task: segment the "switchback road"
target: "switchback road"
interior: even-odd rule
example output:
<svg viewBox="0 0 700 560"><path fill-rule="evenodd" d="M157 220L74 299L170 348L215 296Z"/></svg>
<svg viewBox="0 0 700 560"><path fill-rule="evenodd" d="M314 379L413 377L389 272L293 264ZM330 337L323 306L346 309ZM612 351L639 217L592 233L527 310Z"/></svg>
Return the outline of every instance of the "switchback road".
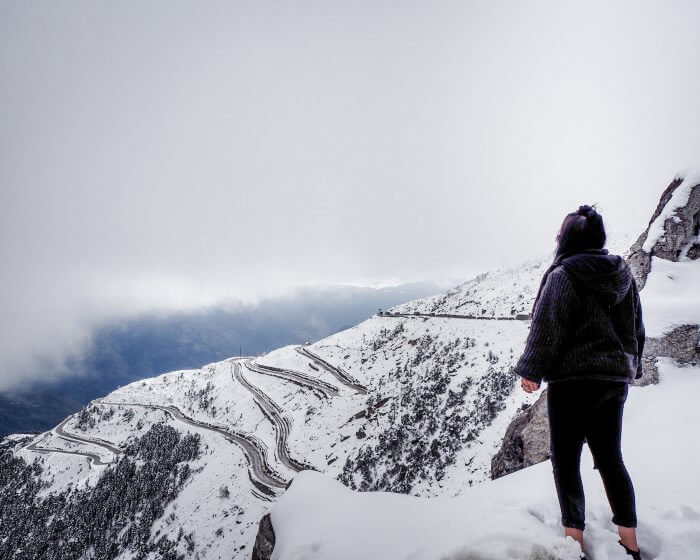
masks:
<svg viewBox="0 0 700 560"><path fill-rule="evenodd" d="M128 402L115 402L97 401L101 404L117 406L134 406L164 411L173 418L186 424L217 433L229 441L237 445L243 450L249 464L249 478L258 490L262 491L265 495L273 497L277 495L277 491L287 488L288 481L283 478L271 468L267 460L267 447L253 435L240 433L218 426L203 422L196 421L186 416L177 408L172 406Z"/></svg>
<svg viewBox="0 0 700 560"><path fill-rule="evenodd" d="M289 453L287 442L291 425L290 421L284 416L280 407L265 393L261 389L250 382L243 374L240 362L233 360L232 367L232 374L237 381L252 394L255 401L263 413L273 425L276 433L276 454L279 460L290 469L295 472L307 469L312 469L313 467L296 460ZM246 368L249 368L249 360L244 361Z"/></svg>
<svg viewBox="0 0 700 560"><path fill-rule="evenodd" d="M249 369L262 374L273 376L287 380L300 386L309 388L313 390L321 393L323 397L333 396L337 396L339 392L338 388L330 384L312 377L301 372L284 368L279 368L262 364L256 364L249 360L246 365Z"/></svg>
<svg viewBox="0 0 700 560"><path fill-rule="evenodd" d="M337 366L332 365L324 359L309 350L303 346L298 346L294 349L299 353L325 369L340 382L360 394L367 394L367 389L350 375L348 372Z"/></svg>

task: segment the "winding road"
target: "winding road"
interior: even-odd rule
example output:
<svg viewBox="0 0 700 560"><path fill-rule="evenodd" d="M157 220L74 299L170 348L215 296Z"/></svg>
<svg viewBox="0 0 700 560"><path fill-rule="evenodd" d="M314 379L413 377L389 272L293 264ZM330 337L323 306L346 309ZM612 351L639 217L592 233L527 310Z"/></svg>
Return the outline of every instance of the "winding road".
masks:
<svg viewBox="0 0 700 560"><path fill-rule="evenodd" d="M94 465L108 465L116 462L116 457L123 452L121 449L106 441L98 438L90 438L71 433L65 431L64 427L75 415L71 415L66 418L57 426L52 431L60 438L73 443L96 445L105 449L111 453L113 457L111 461L103 461L99 455L94 453L57 448L43 447L38 447L36 442L33 442L24 447L30 451L45 454L50 452L76 455L88 457Z"/></svg>
<svg viewBox="0 0 700 560"><path fill-rule="evenodd" d="M274 426L276 434L276 455L279 460L292 471L297 472L301 470L313 469L313 467L298 461L290 456L287 444L287 440L291 426L290 421L283 415L282 410L270 397L259 388L248 381L241 370L240 362L234 361L232 364L232 373L235 379L246 389L252 394L255 401L263 413ZM246 368L250 369L249 359L244 362Z"/></svg>
<svg viewBox="0 0 700 560"><path fill-rule="evenodd" d="M389 318L448 318L474 320L490 320L519 321L530 321L531 319L529 315L521 314L521 316L511 317L478 316L454 314L436 313L422 313L416 312L410 313L388 312L384 312L375 316Z"/></svg>
<svg viewBox="0 0 700 560"><path fill-rule="evenodd" d="M172 406L127 402L110 402L99 400L99 404L118 406L133 406L164 411L176 420L192 426L218 433L231 442L239 446L244 452L249 464L249 478L257 489L269 497L277 497L277 491L285 489L289 482L271 468L267 460L266 446L257 438L249 434L238 433L215 425L196 421L186 416L177 408Z"/></svg>
<svg viewBox="0 0 700 560"><path fill-rule="evenodd" d="M263 374L273 376L287 380L300 386L308 388L320 392L323 397L338 396L339 392L338 388L326 382L317 379L298 371L259 364L255 364L248 360L246 367L251 370Z"/></svg>
<svg viewBox="0 0 700 560"><path fill-rule="evenodd" d="M339 382L352 389L357 393L362 394L367 394L367 389L342 368L334 366L316 354L315 354L303 346L298 346L294 348L299 353L325 369L335 377Z"/></svg>
<svg viewBox="0 0 700 560"><path fill-rule="evenodd" d="M53 453L71 454L72 455L83 456L89 458L92 464L98 466L109 465L114 461L102 461L102 459L99 455L92 453L67 450L58 448L42 447L37 447L37 442L33 442L28 445L25 448L30 451L42 454Z"/></svg>
<svg viewBox="0 0 700 560"><path fill-rule="evenodd" d="M276 437L275 458L294 473L314 467L298 460L290 455L288 444L291 422L284 415L281 407L261 389L249 381L242 371L242 364L252 373L271 375L310 389L326 398L339 395L339 390L336 386L298 371L251 363L251 358L235 358L230 360L232 377L252 394L255 402L274 428ZM97 399L94 404L110 406L128 406L163 411L175 420L198 428L215 432L242 449L248 463L248 475L253 487L252 491L257 497L268 501L276 497L288 486L289 480L272 468L268 460L268 447L257 437L205 422L199 422L187 416L175 406L133 402L113 402ZM88 457L93 465L108 465L115 462L122 449L105 440L80 435L66 431L65 426L74 415L70 415L52 431L59 437L71 442L100 446L114 455L112 461L103 461L99 454L49 447L40 447L35 443L27 444L26 449L38 453L61 453ZM357 393L367 394L367 389L344 371L303 347L296 347L299 353L329 372L341 383Z"/></svg>
<svg viewBox="0 0 700 560"><path fill-rule="evenodd" d="M108 441L97 438L90 438L71 433L66 432L64 428L65 424L74 416L72 415L62 421L54 430L58 435L67 440L91 444L104 448L111 452L115 457L123 452L122 450Z"/></svg>

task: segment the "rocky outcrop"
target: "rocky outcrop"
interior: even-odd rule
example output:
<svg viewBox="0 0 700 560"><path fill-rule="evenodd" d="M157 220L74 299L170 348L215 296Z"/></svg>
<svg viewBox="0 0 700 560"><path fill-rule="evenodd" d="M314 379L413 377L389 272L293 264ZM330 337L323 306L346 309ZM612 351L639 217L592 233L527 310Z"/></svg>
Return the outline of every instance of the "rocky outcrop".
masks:
<svg viewBox="0 0 700 560"><path fill-rule="evenodd" d="M639 380L635 381L634 385L644 385L658 382L659 376L656 364L659 357L669 357L679 364L700 364L700 325L684 325L678 327L663 337L646 339L643 361L643 368L644 376Z"/></svg>
<svg viewBox="0 0 700 560"><path fill-rule="evenodd" d="M547 410L547 390L545 389L535 403L517 415L507 429L501 448L492 460L491 469L491 478L495 479L546 460L550 458L549 443L549 428Z"/></svg>
<svg viewBox="0 0 700 560"><path fill-rule="evenodd" d="M684 172L675 178L662 194L660 201L646 229L632 246L628 258L628 263L632 269L640 289L644 287L651 268L651 256L675 262L700 259L700 168ZM647 338L643 358L643 378L635 381L634 385L644 385L659 382L656 364L658 357L667 356L679 363L699 363L699 346L700 332L697 325L684 325L659 338Z"/></svg>
<svg viewBox="0 0 700 560"><path fill-rule="evenodd" d="M661 338L651 338L647 339L647 346L651 355L655 357L666 356L673 358L677 363L686 364L695 364L700 362L700 327L697 325L686 325L675 328L673 331Z"/></svg>
<svg viewBox="0 0 700 560"><path fill-rule="evenodd" d="M673 180L662 194L661 199L646 229L632 246L627 260L635 276L640 290L644 287L651 265L651 257L654 256L675 262L682 260L692 260L700 258L700 175L697 170L688 172L686 177L680 176Z"/></svg>
<svg viewBox="0 0 700 560"><path fill-rule="evenodd" d="M252 560L270 560L275 544L275 535L271 520L270 514L268 513L261 519L252 554Z"/></svg>

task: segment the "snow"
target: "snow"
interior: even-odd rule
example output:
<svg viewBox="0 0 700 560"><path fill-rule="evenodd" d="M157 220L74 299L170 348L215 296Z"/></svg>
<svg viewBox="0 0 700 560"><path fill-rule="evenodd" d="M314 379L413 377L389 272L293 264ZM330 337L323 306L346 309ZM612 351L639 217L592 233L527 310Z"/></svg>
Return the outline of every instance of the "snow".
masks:
<svg viewBox="0 0 700 560"><path fill-rule="evenodd" d="M683 178L682 182L675 190L669 200L655 220L650 224L646 240L642 246L643 250L648 253L653 249L657 242L665 233L664 225L666 220L674 216L677 209L686 205L694 187L700 184L700 166L687 169L676 176Z"/></svg>
<svg viewBox="0 0 700 560"><path fill-rule="evenodd" d="M644 287L640 292L643 318L647 337L659 337L667 333L677 326L691 324L700 325L700 267L696 261L686 261L674 262L652 256L651 261L651 269Z"/></svg>
<svg viewBox="0 0 700 560"><path fill-rule="evenodd" d="M459 339L475 341L475 346L461 347L464 358L456 365L448 388L455 388L468 377L477 382L489 373L489 365L506 370L514 364L526 339L529 323L522 321L513 321L402 317L398 318L385 318L374 316L353 328L323 339L310 347L316 353L333 364L339 365L367 386L372 394L382 394L398 398L406 389L392 375L399 364L425 357L410 343L428 336L433 337L436 344L447 345ZM374 420L362 419L346 422L354 413L364 408L364 401L335 399L329 403L322 403L299 432L291 431L292 448L307 446L306 453L312 453L321 440L327 442L326 449L320 448L317 453L327 451L328 443L332 442L334 454L342 458L355 455L359 447L373 445L384 428L392 422L390 415L382 411ZM413 488L412 494L425 496L456 495L469 486L490 479L491 458L499 448L508 425L517 411L524 403L531 404L538 398L520 391L512 391L505 399L505 408L480 434L478 440L463 446L456 455L454 464L448 466L444 478L438 482L427 479ZM382 329L392 329L401 324L404 330L376 352L368 349L367 342L381 338ZM317 461L313 463L321 470L336 475L342 471L344 460L339 460L330 465ZM443 356L439 350L434 357L426 357L423 367L430 368ZM468 408L476 397L472 390L462 408ZM367 434L365 439L357 440L356 433L361 429ZM467 463L469 476L463 477ZM381 464L376 470L381 477ZM494 361L489 363L489 351Z"/></svg>
<svg viewBox="0 0 700 560"><path fill-rule="evenodd" d="M107 402L154 404L175 406L187 416L197 421L254 435L270 449L275 449L275 431L255 403L252 395L233 379L233 366L229 359L204 366L199 370L183 370L171 372L152 378L135 382L120 388L103 399ZM282 473L287 469L282 465L275 465Z"/></svg>
<svg viewBox="0 0 700 560"><path fill-rule="evenodd" d="M305 471L298 474L289 490L278 501L271 513L277 542L272 559L337 560L390 558L395 559L492 560L549 558L565 560L579 558L578 544L563 537L550 463L546 461L502 478L469 489L457 498L421 498L389 493L356 493L320 473ZM623 453L635 486L639 521L638 531L640 546L658 560L692 560L700 548L700 481L696 472L700 451L695 444L695 429L700 423L700 409L696 402L700 389L700 367L677 367L668 357L659 359L661 381L658 385L631 387L625 410ZM619 544L603 487L586 445L582 460L582 474L586 491L586 529L587 555L590 560L628 560Z"/></svg>
<svg viewBox="0 0 700 560"><path fill-rule="evenodd" d="M444 293L400 304L388 309L391 313L433 313L469 315L480 317L513 317L521 313L529 313L543 273L555 257L552 252L534 259L529 260L513 268L490 271L478 275Z"/></svg>

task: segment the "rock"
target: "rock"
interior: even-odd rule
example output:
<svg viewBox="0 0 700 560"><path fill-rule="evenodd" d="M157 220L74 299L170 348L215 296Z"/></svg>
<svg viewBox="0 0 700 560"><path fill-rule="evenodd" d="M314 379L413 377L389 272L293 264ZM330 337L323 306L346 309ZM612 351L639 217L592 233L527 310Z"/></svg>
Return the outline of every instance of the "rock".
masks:
<svg viewBox="0 0 700 560"><path fill-rule="evenodd" d="M640 290L644 287L651 265L652 256L676 262L700 259L700 182L695 174L696 179L690 178L690 190L687 202L683 206L676 208L663 224L664 232L646 252L643 247L648 237L651 225L659 217L677 189L684 185L685 178L680 176L673 180L662 194L660 201L647 227L630 249L628 262L635 276ZM633 385L645 385L658 382L657 358L661 356L671 357L678 363L698 363L699 357L698 343L700 339L700 332L697 325L687 325L678 327L668 334L659 338L647 338L642 361L643 377L635 381Z"/></svg>
<svg viewBox="0 0 700 560"><path fill-rule="evenodd" d="M700 327L696 325L684 325L676 328L665 336L658 338L647 338L646 340L643 358L643 378L635 381L634 385L646 385L650 383L657 383L659 379L656 364L658 357L670 357L680 364L700 364Z"/></svg>
<svg viewBox="0 0 700 560"><path fill-rule="evenodd" d="M492 459L491 472L491 478L495 479L546 460L550 458L549 443L549 427L547 409L547 390L545 389L536 402L518 415L507 428L501 448Z"/></svg>
<svg viewBox="0 0 700 560"><path fill-rule="evenodd" d="M643 386L651 384L655 384L659 382L659 375L657 367L656 368L657 357L653 355L645 348L642 358L642 372L643 374L641 378L633 380L632 384L636 386ZM647 338L648 343L651 339Z"/></svg>
<svg viewBox="0 0 700 560"><path fill-rule="evenodd" d="M268 513L261 519L252 554L252 560L270 560L275 544L275 535L271 520L270 514Z"/></svg>
<svg viewBox="0 0 700 560"><path fill-rule="evenodd" d="M651 265L651 255L675 262L682 260L694 260L700 258L700 183L693 185L687 203L683 206L674 210L673 214L666 219L663 225L664 233L654 244L648 252L642 248L648 237L650 227L667 205L676 189L683 185L684 177L675 178L662 194L661 199L646 229L632 246L627 261L634 274L640 290L644 287Z"/></svg>

